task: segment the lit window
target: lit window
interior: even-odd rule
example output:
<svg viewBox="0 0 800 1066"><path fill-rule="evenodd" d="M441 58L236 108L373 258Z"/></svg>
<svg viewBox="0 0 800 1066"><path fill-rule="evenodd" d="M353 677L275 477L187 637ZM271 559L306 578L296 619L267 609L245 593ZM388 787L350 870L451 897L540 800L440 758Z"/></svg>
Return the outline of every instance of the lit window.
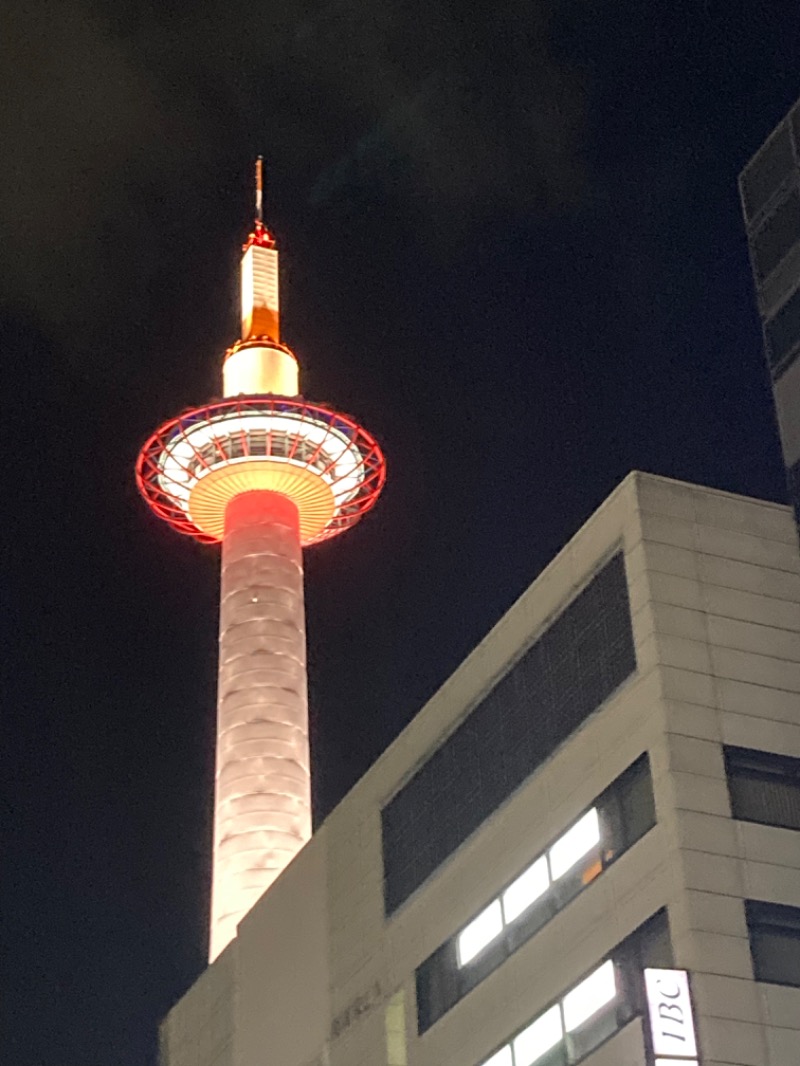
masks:
<svg viewBox="0 0 800 1066"><path fill-rule="evenodd" d="M500 934L503 928L503 922L500 901L496 899L471 922L463 929L458 938L458 955L459 965L463 966L474 958L493 940Z"/></svg>
<svg viewBox="0 0 800 1066"><path fill-rule="evenodd" d="M698 1059L655 1058L654 1066L698 1066Z"/></svg>
<svg viewBox="0 0 800 1066"><path fill-rule="evenodd" d="M511 1045L506 1045L484 1062L481 1066L512 1066L512 1058Z"/></svg>
<svg viewBox="0 0 800 1066"><path fill-rule="evenodd" d="M615 973L613 961L609 960L565 996L563 1001L564 1023L567 1032L571 1032L579 1027L594 1014L614 999L616 995Z"/></svg>
<svg viewBox="0 0 800 1066"><path fill-rule="evenodd" d="M562 1040L563 1030L559 1006L555 1005L519 1034L513 1042L515 1066L531 1066L535 1063L547 1052Z"/></svg>
<svg viewBox="0 0 800 1066"><path fill-rule="evenodd" d="M503 912L505 923L511 923L547 891L549 887L549 877L546 857L542 856L517 878L506 890L502 896Z"/></svg>
<svg viewBox="0 0 800 1066"><path fill-rule="evenodd" d="M503 930L492 929L491 945L477 964L466 965L482 947L473 951L469 936L459 949L459 930L416 970L418 1032L422 1034L544 926L580 892L603 872L610 862L626 851L655 824L655 812L648 756L645 752L595 800L594 808L545 850L496 897L501 905ZM671 956L668 949L664 960L652 965L671 966ZM549 863L560 876L554 884L548 873ZM575 861L575 854L583 853L588 843L588 851Z"/></svg>
<svg viewBox="0 0 800 1066"><path fill-rule="evenodd" d="M578 861L600 843L600 830L597 809L592 808L558 841L552 846L549 852L551 875L554 881L571 869Z"/></svg>

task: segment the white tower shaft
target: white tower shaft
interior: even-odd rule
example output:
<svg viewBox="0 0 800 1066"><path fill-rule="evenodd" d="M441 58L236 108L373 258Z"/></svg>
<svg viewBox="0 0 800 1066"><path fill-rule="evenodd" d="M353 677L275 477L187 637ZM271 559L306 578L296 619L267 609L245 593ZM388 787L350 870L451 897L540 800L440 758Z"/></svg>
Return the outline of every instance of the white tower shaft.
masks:
<svg viewBox="0 0 800 1066"><path fill-rule="evenodd" d="M234 498L227 506L222 553L218 711L210 958L211 962L236 935L237 924L311 836L311 815L303 572L297 506L285 496L268 491L250 491Z"/></svg>

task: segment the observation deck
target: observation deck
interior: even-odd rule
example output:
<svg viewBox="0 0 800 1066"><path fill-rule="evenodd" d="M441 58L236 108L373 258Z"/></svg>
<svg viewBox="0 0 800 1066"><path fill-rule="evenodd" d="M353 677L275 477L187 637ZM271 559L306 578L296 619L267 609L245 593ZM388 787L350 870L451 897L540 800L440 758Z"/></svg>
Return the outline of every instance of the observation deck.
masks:
<svg viewBox="0 0 800 1066"><path fill-rule="evenodd" d="M136 467L137 487L154 512L176 530L207 543L223 539L226 506L236 495L253 490L270 490L289 497L299 509L301 545L305 547L334 536L353 526L374 504L385 482L385 460L376 440L350 417L297 397L258 395L225 399L192 409L162 425L143 446Z"/></svg>

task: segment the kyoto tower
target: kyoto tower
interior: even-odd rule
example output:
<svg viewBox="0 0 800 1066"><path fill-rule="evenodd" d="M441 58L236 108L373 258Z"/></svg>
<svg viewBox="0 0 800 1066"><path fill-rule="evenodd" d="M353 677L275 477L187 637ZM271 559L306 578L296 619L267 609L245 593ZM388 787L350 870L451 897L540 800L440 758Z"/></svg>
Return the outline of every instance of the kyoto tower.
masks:
<svg viewBox="0 0 800 1066"><path fill-rule="evenodd" d="M280 342L278 252L262 218L262 159L256 163L256 219L241 260L241 336L225 354L222 367L223 398L190 410L162 425L142 447L135 472L139 490L153 511L178 531L203 542L222 542L213 857L210 929L210 962L235 938L237 924L311 836L310 770L302 549L348 530L374 505L385 481L385 462L377 442L351 418L300 397L298 362L291 350Z"/></svg>

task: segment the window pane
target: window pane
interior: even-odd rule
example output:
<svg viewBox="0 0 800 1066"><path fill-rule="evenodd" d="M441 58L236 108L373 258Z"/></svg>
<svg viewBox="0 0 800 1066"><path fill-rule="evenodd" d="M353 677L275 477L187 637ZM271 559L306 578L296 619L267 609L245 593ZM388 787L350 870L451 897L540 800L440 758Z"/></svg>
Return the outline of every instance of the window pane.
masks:
<svg viewBox="0 0 800 1066"><path fill-rule="evenodd" d="M789 500L794 510L796 523L800 528L800 459L786 470L789 493Z"/></svg>
<svg viewBox="0 0 800 1066"><path fill-rule="evenodd" d="M800 937L775 929L759 929L751 931L751 945L756 979L762 981L800 986Z"/></svg>
<svg viewBox="0 0 800 1066"><path fill-rule="evenodd" d="M510 1045L506 1045L484 1062L481 1066L512 1066L512 1054Z"/></svg>
<svg viewBox="0 0 800 1066"><path fill-rule="evenodd" d="M466 971L459 971L456 953L456 947L451 941L426 960L416 971L416 989L418 1032L423 1033L442 1015L454 1005L463 993L459 985L459 975Z"/></svg>
<svg viewBox="0 0 800 1066"><path fill-rule="evenodd" d="M646 923L641 929L638 946L638 967L642 969L651 968L671 969L674 963L669 925L665 910Z"/></svg>
<svg viewBox="0 0 800 1066"><path fill-rule="evenodd" d="M775 315L765 323L765 333L768 344L767 354L769 365L774 377L779 376L787 357L800 340L800 290L796 290L786 301Z"/></svg>
<svg viewBox="0 0 800 1066"><path fill-rule="evenodd" d="M576 1029L603 1007L616 997L616 984L613 960L608 960L563 999L564 1023L567 1032Z"/></svg>
<svg viewBox="0 0 800 1066"><path fill-rule="evenodd" d="M619 1027L616 1011L610 1010L598 1014L586 1022L583 1026L569 1034L567 1038L571 1062L576 1062L582 1059L616 1032Z"/></svg>
<svg viewBox="0 0 800 1066"><path fill-rule="evenodd" d="M733 814L734 818L759 822L796 829L800 829L800 781L764 776L745 776L746 772L742 773L735 771L729 782Z"/></svg>
<svg viewBox="0 0 800 1066"><path fill-rule="evenodd" d="M760 279L765 278L781 261L800 236L800 194L794 189L751 239L751 247L757 274Z"/></svg>
<svg viewBox="0 0 800 1066"><path fill-rule="evenodd" d="M459 964L463 966L476 956L501 933L503 926L501 907L499 900L494 900L491 904L466 926L458 938L458 954Z"/></svg>
<svg viewBox="0 0 800 1066"><path fill-rule="evenodd" d="M563 1034L560 1009L555 1005L518 1035L514 1042L514 1060L515 1066L531 1066L539 1060L552 1048L561 1041Z"/></svg>
<svg viewBox="0 0 800 1066"><path fill-rule="evenodd" d="M724 750L733 815L736 818L800 830L800 759L767 752L726 746Z"/></svg>
<svg viewBox="0 0 800 1066"><path fill-rule="evenodd" d="M598 815L596 808L592 808L555 844L551 848L549 854L551 875L554 881L569 870L593 848L600 843L600 831Z"/></svg>
<svg viewBox="0 0 800 1066"><path fill-rule="evenodd" d="M506 923L512 922L546 892L549 886L549 877L546 856L542 857L534 863L507 888L502 897L504 919Z"/></svg>
<svg viewBox="0 0 800 1066"><path fill-rule="evenodd" d="M800 908L763 901L746 900L747 921L749 926L755 928L769 928L784 929L790 932L794 931L800 937Z"/></svg>
<svg viewBox="0 0 800 1066"><path fill-rule="evenodd" d="M746 911L755 975L757 980L800 987L800 908L760 901L746 900Z"/></svg>
<svg viewBox="0 0 800 1066"><path fill-rule="evenodd" d="M638 760L623 777L619 784L618 794L623 825L624 846L630 846L654 826L656 820L654 799L648 758L646 754L642 759Z"/></svg>
<svg viewBox="0 0 800 1066"><path fill-rule="evenodd" d="M784 127L778 131L761 150L744 172L741 179L743 196L749 219L758 212L791 173L794 163L788 128Z"/></svg>

